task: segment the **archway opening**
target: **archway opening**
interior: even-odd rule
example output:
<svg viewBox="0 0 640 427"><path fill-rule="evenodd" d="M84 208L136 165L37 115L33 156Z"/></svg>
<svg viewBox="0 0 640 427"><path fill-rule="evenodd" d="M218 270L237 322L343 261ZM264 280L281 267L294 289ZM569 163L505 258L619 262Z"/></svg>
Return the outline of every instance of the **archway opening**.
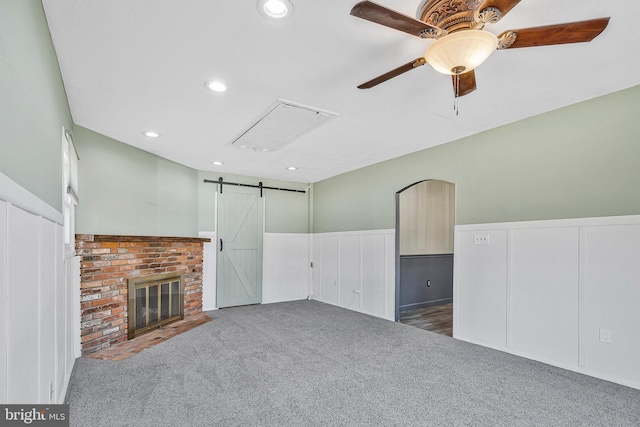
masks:
<svg viewBox="0 0 640 427"><path fill-rule="evenodd" d="M440 180L423 180L404 188L396 193L396 321L415 326L445 335L452 336L453 324L453 267L455 211L455 184Z"/></svg>

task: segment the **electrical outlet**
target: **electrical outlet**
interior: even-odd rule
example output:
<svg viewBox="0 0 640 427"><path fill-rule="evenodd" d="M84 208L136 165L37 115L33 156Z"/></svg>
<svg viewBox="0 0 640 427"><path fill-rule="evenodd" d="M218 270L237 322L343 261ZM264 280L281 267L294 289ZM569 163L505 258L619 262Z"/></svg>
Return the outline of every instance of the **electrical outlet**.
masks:
<svg viewBox="0 0 640 427"><path fill-rule="evenodd" d="M599 338L600 342L605 343L610 343L612 342L611 337L611 331L608 329L600 329L599 332Z"/></svg>
<svg viewBox="0 0 640 427"><path fill-rule="evenodd" d="M489 234L484 233L486 234L475 234L474 237L474 244L477 245L489 245Z"/></svg>

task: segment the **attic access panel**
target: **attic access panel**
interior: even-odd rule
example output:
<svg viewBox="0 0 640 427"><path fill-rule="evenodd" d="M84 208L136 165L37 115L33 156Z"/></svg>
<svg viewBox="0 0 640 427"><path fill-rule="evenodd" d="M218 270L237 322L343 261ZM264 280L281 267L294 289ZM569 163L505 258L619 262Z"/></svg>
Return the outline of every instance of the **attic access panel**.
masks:
<svg viewBox="0 0 640 427"><path fill-rule="evenodd" d="M251 149L255 151L274 151L327 122L339 114L283 100L278 99L251 125L230 144L237 147Z"/></svg>

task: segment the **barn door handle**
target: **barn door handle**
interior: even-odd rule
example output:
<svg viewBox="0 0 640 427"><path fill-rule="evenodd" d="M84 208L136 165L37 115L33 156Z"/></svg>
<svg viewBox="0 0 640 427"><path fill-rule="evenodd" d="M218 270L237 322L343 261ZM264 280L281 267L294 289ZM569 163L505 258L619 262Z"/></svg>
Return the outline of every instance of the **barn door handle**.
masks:
<svg viewBox="0 0 640 427"><path fill-rule="evenodd" d="M222 253L223 249L223 241L224 240L220 239L220 250Z"/></svg>

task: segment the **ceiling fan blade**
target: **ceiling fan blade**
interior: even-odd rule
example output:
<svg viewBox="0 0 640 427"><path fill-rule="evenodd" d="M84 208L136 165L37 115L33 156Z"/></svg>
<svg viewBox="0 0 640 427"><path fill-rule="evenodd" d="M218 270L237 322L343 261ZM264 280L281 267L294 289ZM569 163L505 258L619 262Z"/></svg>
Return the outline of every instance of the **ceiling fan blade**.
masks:
<svg viewBox="0 0 640 427"><path fill-rule="evenodd" d="M356 17L363 19L394 29L419 37L421 32L435 31L439 33L440 30L414 18L386 8L385 7L369 1L361 1L352 8L350 14Z"/></svg>
<svg viewBox="0 0 640 427"><path fill-rule="evenodd" d="M487 8L496 8L501 12L500 19L505 15L522 0L487 0L482 6L479 10L483 10Z"/></svg>
<svg viewBox="0 0 640 427"><path fill-rule="evenodd" d="M516 37L515 41L509 46L502 47L503 49L508 48L516 48L540 46L575 43L589 42L599 35L607 26L610 18L600 18L584 21L576 22L529 28L505 31L497 38L502 39L503 36L508 37L510 33L515 33Z"/></svg>
<svg viewBox="0 0 640 427"><path fill-rule="evenodd" d="M413 69L421 66L425 64L426 60L422 57L401 66L388 72L373 79L358 86L359 89L367 89L373 87L390 79Z"/></svg>
<svg viewBox="0 0 640 427"><path fill-rule="evenodd" d="M466 95L476 90L477 88L476 84L476 80L474 70L469 71L469 72L461 74L458 76L452 75L452 80L454 92L454 96L457 91L457 97L461 97ZM459 80L457 83L456 80L459 76ZM458 85L456 89L456 82Z"/></svg>

